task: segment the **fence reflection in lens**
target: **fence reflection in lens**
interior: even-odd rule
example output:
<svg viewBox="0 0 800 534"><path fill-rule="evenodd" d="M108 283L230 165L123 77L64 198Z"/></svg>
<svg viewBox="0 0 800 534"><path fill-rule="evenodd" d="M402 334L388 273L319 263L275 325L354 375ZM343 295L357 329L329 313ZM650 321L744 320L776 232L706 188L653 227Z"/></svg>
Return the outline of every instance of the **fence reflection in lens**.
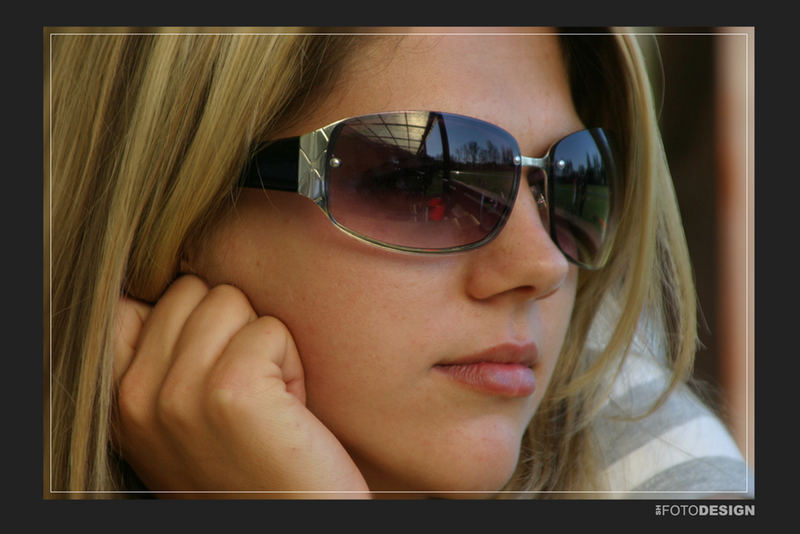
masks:
<svg viewBox="0 0 800 534"><path fill-rule="evenodd" d="M605 258L611 223L613 165L609 165L606 141L601 129L581 131L568 136L556 144L551 151L551 175L553 211L554 239L564 253L580 264L593 267Z"/></svg>
<svg viewBox="0 0 800 534"><path fill-rule="evenodd" d="M362 236L391 245L424 249L439 249L465 246L485 239L507 216L512 201L517 171L513 159L520 151L512 136L498 127L469 117L431 112L401 112L367 116L346 120L332 132L328 161L336 159L335 166L328 166L328 209L335 222Z"/></svg>

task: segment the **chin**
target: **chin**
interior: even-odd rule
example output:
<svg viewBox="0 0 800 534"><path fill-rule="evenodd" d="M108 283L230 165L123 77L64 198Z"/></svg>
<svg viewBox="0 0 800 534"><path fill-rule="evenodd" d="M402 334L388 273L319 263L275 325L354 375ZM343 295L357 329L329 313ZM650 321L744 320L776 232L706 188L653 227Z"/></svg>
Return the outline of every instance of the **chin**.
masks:
<svg viewBox="0 0 800 534"><path fill-rule="evenodd" d="M420 481L420 487L426 488L420 491L419 496L425 498L454 499L485 499L492 498L498 491L502 489L511 477L516 467L517 455L505 462L491 461L482 464L474 461L451 463L445 466L438 466L438 472L433 473L437 479ZM448 472L443 472L443 467Z"/></svg>
<svg viewBox="0 0 800 534"><path fill-rule="evenodd" d="M503 488L512 476L518 463L519 447L512 448L499 450L495 449L491 456L484 454L468 455L458 462L451 465L451 472L449 477L442 477L447 483L440 483L438 489L442 498L472 499L484 499L490 497Z"/></svg>
<svg viewBox="0 0 800 534"><path fill-rule="evenodd" d="M515 471L518 462L520 449L520 435L516 432L499 432L492 433L454 433L444 442L428 441L423 451L418 450L415 456L407 456L392 463L394 469L378 470L366 469L364 473L370 488L379 492L376 497L395 498L487 499L503 488ZM399 490L404 493L391 493L392 490Z"/></svg>

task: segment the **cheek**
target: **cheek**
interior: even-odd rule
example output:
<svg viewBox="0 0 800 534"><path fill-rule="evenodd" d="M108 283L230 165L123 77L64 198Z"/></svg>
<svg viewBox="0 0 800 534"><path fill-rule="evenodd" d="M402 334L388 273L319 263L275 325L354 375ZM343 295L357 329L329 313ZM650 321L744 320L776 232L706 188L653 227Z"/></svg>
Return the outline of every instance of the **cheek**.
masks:
<svg viewBox="0 0 800 534"><path fill-rule="evenodd" d="M291 300L293 305L276 307L275 312L287 325L294 336L304 364L310 405L317 405L317 399L355 399L406 386L422 368L420 359L434 345L438 327L433 307L425 301L425 295L436 301L435 290L444 292L442 287L435 288L431 277L424 278L425 282L409 280L408 271L395 271L382 269L364 270L356 265L345 266L340 259L337 265L328 264L328 275L322 280L313 278L294 281Z"/></svg>
<svg viewBox="0 0 800 534"><path fill-rule="evenodd" d="M414 359L435 344L437 332L449 320L444 316L437 317L436 307L453 297L451 293L454 283L448 262L430 262L424 265L364 245L337 230L315 206L300 203L290 210L293 214L286 224L258 225L265 230L260 236L238 239L238 257L250 257L246 266L234 269L229 265L228 272L236 271L233 279L246 292L259 315L272 315L283 321L292 333L303 362L310 408L319 406L320 416L357 399L400 387L404 376L411 380L414 372L419 372L420 364ZM295 216L304 217L305 224L291 224Z"/></svg>

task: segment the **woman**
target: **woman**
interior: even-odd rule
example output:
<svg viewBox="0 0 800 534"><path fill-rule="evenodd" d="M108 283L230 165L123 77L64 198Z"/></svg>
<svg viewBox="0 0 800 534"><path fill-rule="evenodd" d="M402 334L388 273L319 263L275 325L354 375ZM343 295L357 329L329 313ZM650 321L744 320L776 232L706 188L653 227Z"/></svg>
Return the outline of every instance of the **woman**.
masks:
<svg viewBox="0 0 800 534"><path fill-rule="evenodd" d="M695 340L694 292L687 253L640 53L630 35L558 36L543 29L528 35L147 35L55 36L53 43L52 489L79 491L226 492L261 497L548 496L638 489L736 491L742 458L720 468L700 446L699 461L723 480L665 484L666 463L646 475L628 473L631 458L618 458L619 438L644 427L666 429L665 417L704 409L681 395L691 369ZM626 381L645 373L648 394L631 405ZM713 418L704 428L729 440ZM617 419L651 414L642 424Z"/></svg>

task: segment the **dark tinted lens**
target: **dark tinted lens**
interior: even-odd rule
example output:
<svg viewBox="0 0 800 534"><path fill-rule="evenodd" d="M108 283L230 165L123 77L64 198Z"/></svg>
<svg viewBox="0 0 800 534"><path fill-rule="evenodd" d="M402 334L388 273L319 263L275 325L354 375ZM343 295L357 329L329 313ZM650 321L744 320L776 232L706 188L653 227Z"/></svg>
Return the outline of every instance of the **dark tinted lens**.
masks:
<svg viewBox="0 0 800 534"><path fill-rule="evenodd" d="M466 246L482 240L492 233L509 214L517 173L513 160L519 152L516 142L507 132L491 124L463 116L426 112L406 112L375 115L346 120L332 134L328 159L328 209L335 222L365 237L395 246L425 249L440 249Z"/></svg>
<svg viewBox="0 0 800 534"><path fill-rule="evenodd" d="M598 267L603 264L609 253L614 222L613 204L615 196L613 192L617 181L608 141L602 129L593 129L575 133L558 142L551 151L552 214L553 238L564 253L579 264L589 267Z"/></svg>

